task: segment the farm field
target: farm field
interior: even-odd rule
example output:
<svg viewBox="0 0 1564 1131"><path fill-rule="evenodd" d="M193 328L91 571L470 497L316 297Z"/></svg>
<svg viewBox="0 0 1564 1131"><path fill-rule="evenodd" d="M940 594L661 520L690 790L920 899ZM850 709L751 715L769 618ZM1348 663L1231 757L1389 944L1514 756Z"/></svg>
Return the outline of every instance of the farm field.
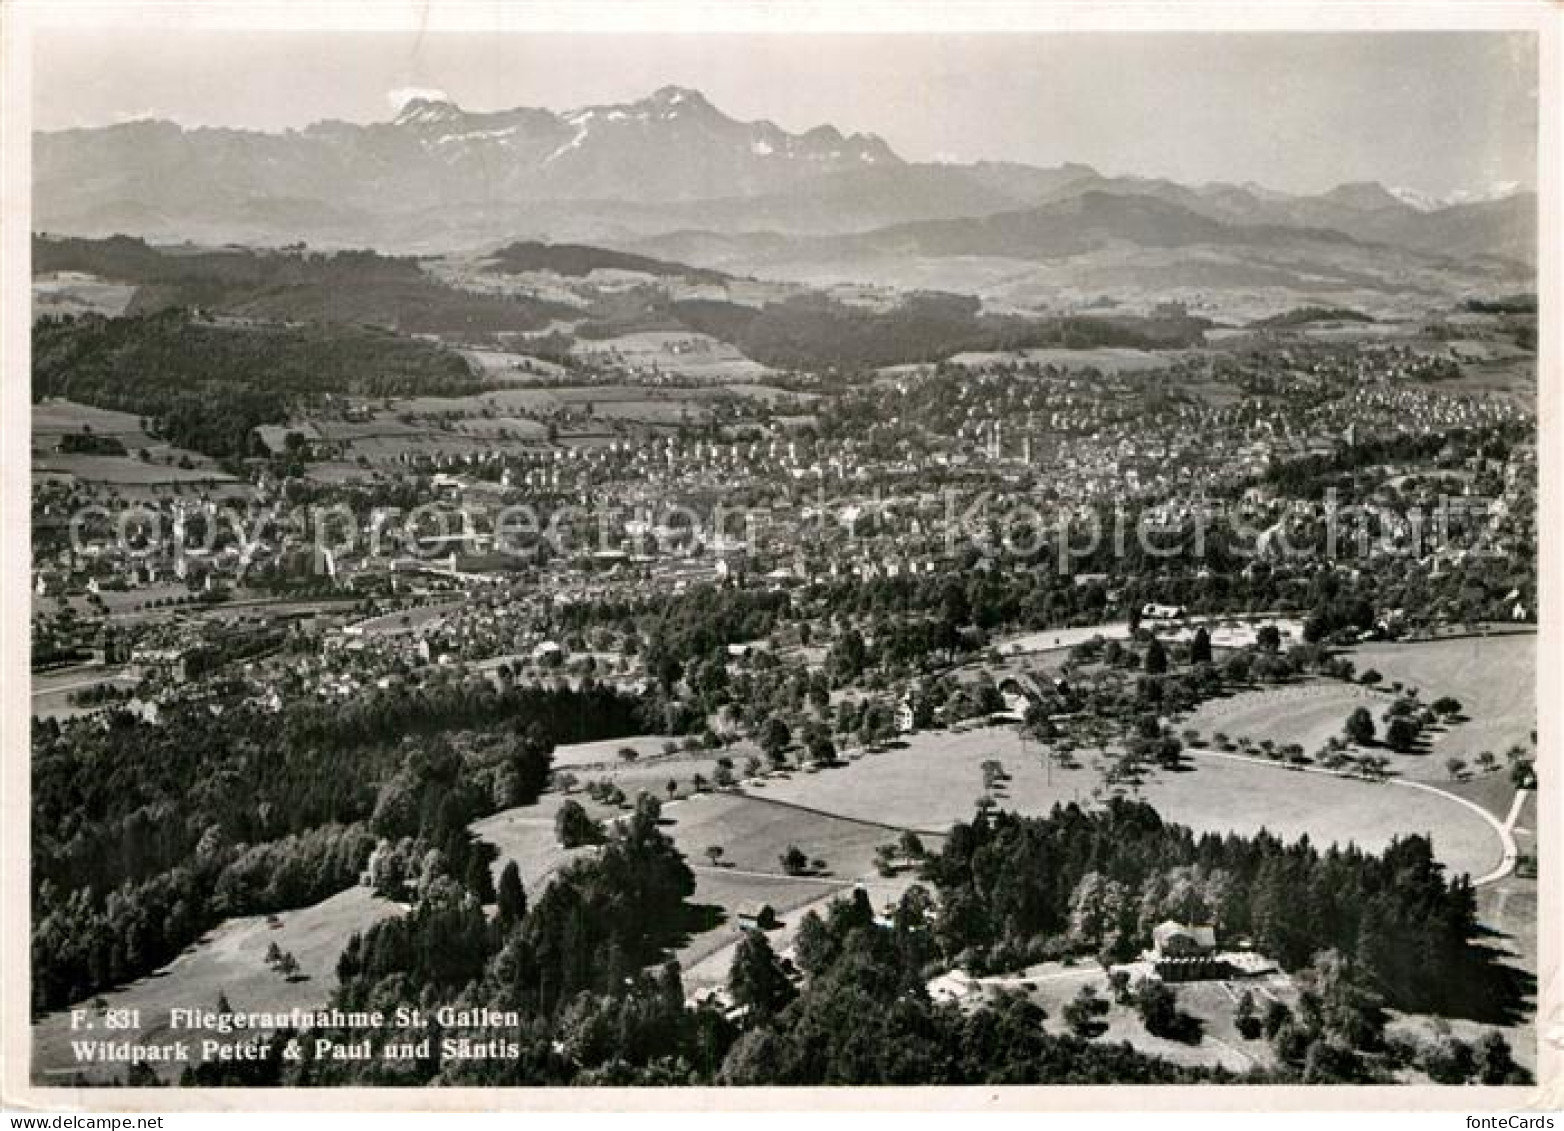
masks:
<svg viewBox="0 0 1564 1131"><path fill-rule="evenodd" d="M234 482L234 477L214 466L198 466L183 468L174 463L145 462L136 457L101 454L51 454L34 457L33 468L36 475L66 475L83 482L108 484L150 485ZM192 456L192 463L205 457Z"/></svg>
<svg viewBox="0 0 1564 1131"><path fill-rule="evenodd" d="M1049 770L1011 728L985 727L957 733L931 732L911 736L901 748L864 755L839 768L813 774L796 771L747 783L746 792L682 796L664 808L668 829L698 877L694 903L722 910L717 924L677 948L689 993L700 994L724 984L738 934L736 911L770 902L783 922L769 937L778 952L787 950L800 917L863 884L877 908L895 899L913 879L877 877L872 852L896 835L883 825L917 828L930 838L956 820L969 818L982 788L981 761L997 757L1012 777L994 795L1002 806L1036 814L1063 800L1088 802L1100 779L1093 767ZM1315 844L1354 842L1373 851L1398 833L1429 832L1439 858L1453 871L1481 875L1493 869L1502 850L1494 831L1473 813L1438 794L1195 754L1191 771L1152 774L1138 793L1167 818L1203 831L1252 833L1262 826L1288 840L1307 834ZM313 906L282 914L275 930L261 916L226 921L159 973L103 996L112 1008L136 1008L155 1020L177 1005L208 1004L223 992L236 1008L277 1009L322 1005L347 937L398 909L356 887ZM1493 709L1496 725L1529 730L1528 682L1480 678L1498 662L1530 674L1535 639L1519 636L1360 648L1356 661L1421 687L1423 695L1455 694L1475 717L1449 732L1455 737ZM1202 725L1200 711L1187 722L1203 730L1308 743L1319 726L1334 734L1350 705L1387 696L1349 685L1323 682L1242 694L1206 707L1227 709ZM1149 1037L1129 1009L1113 1007L1103 1040L1122 1040L1181 1062L1246 1067L1259 1047L1231 1033L1231 994L1219 983L1180 988L1181 1003L1207 1024L1204 1040L1191 1046ZM686 791L694 772L710 777L718 752L661 754L663 737L648 735L559 748L559 767L600 767L632 796L644 787L660 794L671 777ZM538 805L509 810L474 823L473 831L500 850L496 868L515 858L531 894L561 865L592 850L562 850L555 841L552 818L563 796L551 793ZM1535 974L1536 884L1512 876L1479 890L1481 917L1514 967ZM67 1013L43 1019L35 1039L41 1072L74 1072ZM1031 981L1057 1028L1063 1003L1089 974ZM827 863L827 875L795 878L782 874L777 856L792 844ZM287 983L265 966L261 955L273 940L296 956L308 978ZM1507 1031L1521 1063L1535 1064L1535 1033L1525 1021ZM1450 788L1495 812L1505 801L1478 788L1487 778ZM1536 817L1528 806L1516 829L1525 849ZM1430 1031L1431 1018L1397 1017L1395 1026ZM636 746L644 760L623 764L616 752L622 745ZM713 868L704 850L720 844L722 866ZM43 693L62 694L60 680L48 680ZM741 767L750 750L726 750ZM1460 1036L1473 1024L1457 1020L1451 1027Z"/></svg>
<svg viewBox="0 0 1564 1131"><path fill-rule="evenodd" d="M220 924L161 971L101 996L111 1009L140 1009L142 1024L140 1039L153 1043L166 1039L169 1011L176 1007L213 1008L222 993L236 1010L272 1011L323 1007L335 982L336 961L350 935L400 911L397 905L374 895L367 887L353 887L309 907L277 914L278 928L269 927L265 915L231 919ZM69 1010L43 1017L34 1027L34 1074L51 1083L67 1084L78 1068L69 1042L82 1034L71 1032ZM297 959L302 977L289 982L266 965L264 955L272 942ZM107 1078L121 1073L124 1065L105 1065Z"/></svg>
<svg viewBox="0 0 1564 1131"><path fill-rule="evenodd" d="M486 378L514 383L519 385L555 377L568 371L556 363L522 353L483 349L462 349L457 351L478 371Z"/></svg>
<svg viewBox="0 0 1564 1131"><path fill-rule="evenodd" d="M1502 859L1502 845L1494 830L1478 816L1454 801L1426 791L1287 770L1275 766L1196 756L1189 771L1151 773L1138 793L1165 818L1202 832L1251 834L1263 828L1289 841L1307 835L1315 845L1352 842L1370 851L1381 850L1397 834L1430 833L1436 856L1452 870L1482 877ZM995 798L1001 806L1028 813L1045 813L1060 802L1090 803L1101 778L1089 763L1075 770L1045 769L1034 744L1026 754L1014 729L987 726L962 733L924 733L910 736L905 747L867 756L834 771L767 782L767 796L839 814L922 830L941 831L957 820L969 820L982 790L981 762L998 758L1013 778Z"/></svg>
<svg viewBox="0 0 1564 1131"><path fill-rule="evenodd" d="M980 761L997 756L1012 776L999 803L1028 812L1042 812L1058 801L1085 800L1097 776L1090 768L1047 773L1034 755L1023 757L1017 735L1007 728L982 728L964 733L914 735L905 748L867 756L831 772L769 777L766 796L722 793L679 798L664 808L669 830L698 876L694 902L723 909L722 922L687 940L677 953L692 995L723 984L739 934L733 915L740 909L770 902L784 922L770 937L776 950L785 952L804 910L820 909L861 881L877 907L896 899L912 880L909 874L882 880L873 870L872 851L895 836L876 821L934 831L968 815L981 786ZM1290 840L1306 833L1317 843L1353 840L1367 848L1381 847L1394 832L1432 831L1437 855L1453 869L1479 874L1493 865L1500 849L1491 829L1457 805L1432 794L1333 778L1226 760L1197 760L1197 770L1153 776L1141 793L1167 817L1203 831L1268 829ZM165 1017L172 1006L208 1003L224 992L236 1008L279 1009L322 1005L346 938L398 909L358 887L307 908L282 914L273 930L262 916L227 921L159 973L104 996L112 1008L140 1008L144 1017ZM496 870L515 858L531 893L568 860L592 850L562 850L554 839L553 818L562 796L553 793L534 806L508 810L474 823L473 832L499 849ZM1130 1012L1115 1007L1106 1039L1123 1039L1188 1063L1247 1064L1249 1053L1224 1033L1231 1010L1210 995L1227 993L1215 984L1184 995L1187 1009L1206 1020L1208 1037L1192 1047L1148 1037ZM1518 963L1536 968L1525 921L1535 922L1535 896L1488 894L1521 882L1511 877L1498 889L1484 889L1485 920L1517 937ZM35 1036L40 1071L73 1070L67 1013L43 1019ZM644 775L648 787L667 779L677 762L707 768L710 755L678 755L662 764L625 766L614 775L631 795ZM827 862L829 876L795 878L782 874L776 858L790 843ZM287 983L265 966L261 956L272 940L295 955L308 978ZM644 737L561 748L575 765L651 739ZM723 846L722 867L711 867L705 848ZM794 804L813 805L827 813L795 809Z"/></svg>
<svg viewBox="0 0 1564 1131"><path fill-rule="evenodd" d="M96 435L118 438L128 447L148 446L156 442L142 430L139 417L134 414L91 406L67 400L51 398L32 405L31 432L34 437L54 437L81 432L86 428Z"/></svg>
<svg viewBox="0 0 1564 1131"><path fill-rule="evenodd" d="M540 441L547 438L547 426L537 421L513 416L466 418L455 425L455 431L462 435L486 439L518 439Z"/></svg>
<svg viewBox="0 0 1564 1131"><path fill-rule="evenodd" d="M392 415L432 416L437 415L478 416L489 410L497 414L557 411L561 402L552 389L514 387L465 396L423 396L398 399L389 402L388 410Z"/></svg>
<svg viewBox="0 0 1564 1131"><path fill-rule="evenodd" d="M758 401L774 407L783 403L792 403L802 407L808 407L821 399L820 394L808 392L787 390L773 385L746 383L736 383L722 386L722 393L742 399Z"/></svg>
<svg viewBox="0 0 1564 1131"><path fill-rule="evenodd" d="M774 371L744 356L733 346L707 335L682 329L673 331L647 331L628 334L603 341L577 342L571 351L576 357L589 361L612 360L629 366L652 367L684 377L716 383L763 378Z"/></svg>
<svg viewBox="0 0 1564 1131"><path fill-rule="evenodd" d="M235 479L219 469L210 457L171 445L148 434L137 415L54 398L32 404L30 427L34 478L69 476L85 482L113 484L131 487L196 482L230 483ZM118 441L131 454L61 453L56 450L63 436L86 434ZM139 458L141 450L150 454L150 462Z"/></svg>

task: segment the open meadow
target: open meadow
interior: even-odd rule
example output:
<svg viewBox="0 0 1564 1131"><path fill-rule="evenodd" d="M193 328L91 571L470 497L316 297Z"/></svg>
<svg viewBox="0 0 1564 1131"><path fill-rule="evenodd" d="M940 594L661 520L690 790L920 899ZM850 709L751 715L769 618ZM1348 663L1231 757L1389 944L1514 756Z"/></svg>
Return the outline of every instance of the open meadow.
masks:
<svg viewBox="0 0 1564 1131"><path fill-rule="evenodd" d="M1487 749L1500 757L1512 743L1526 745L1537 724L1537 639L1534 634L1518 633L1463 637L1405 643L1374 643L1360 646L1349 653L1359 672L1377 669L1387 682L1396 681L1420 688L1420 698L1425 702L1451 695L1462 703L1465 720L1433 737L1431 761L1441 765L1452 755L1468 759Z"/></svg>
<svg viewBox="0 0 1564 1131"><path fill-rule="evenodd" d="M1345 720L1354 709L1363 705L1376 714L1391 702L1389 693L1337 680L1317 680L1251 690L1208 701L1176 724L1176 729L1195 729L1207 738L1220 733L1235 739L1270 740L1281 746L1297 743L1310 755L1329 739L1342 733Z"/></svg>
<svg viewBox="0 0 1564 1131"><path fill-rule="evenodd" d="M1353 843L1378 852L1396 835L1431 833L1435 854L1450 870L1483 877L1500 863L1503 845L1490 825L1463 805L1440 794L1387 783L1380 784L1196 754L1181 771L1151 771L1137 793L1169 821L1184 824L1199 832L1252 834L1263 828L1289 841L1307 835L1316 846ZM766 782L766 796L841 815L938 833L957 820L969 820L983 791L982 762L997 758L1011 777L993 796L1001 807L1027 813L1045 813L1058 803L1090 804L1102 778L1084 753L1079 768L1068 770L1045 765L1037 743L1024 749L1015 728L983 727L961 732L927 732L908 736L903 747L865 756L839 769Z"/></svg>
<svg viewBox="0 0 1564 1131"><path fill-rule="evenodd" d="M169 965L144 978L100 995L107 1008L140 1010L139 1041L154 1043L170 1040L168 1020L171 1008L214 1009L221 994L235 1010L273 1011L322 1008L336 983L336 963L350 935L400 911L398 905L374 895L367 887L355 886L310 906L269 916L251 916L226 920L188 948ZM77 1065L70 1042L83 1034L72 1031L70 1011L58 1011L43 1018L34 1027L34 1072L51 1083L66 1085L80 1067L89 1078L107 1079L123 1073L124 1065L108 1063L98 1070ZM287 979L266 963L265 956L272 942L296 959L300 972ZM158 1066L166 1079L177 1079L179 1066ZM196 1039L214 1034L193 1031ZM102 1030L89 1035L103 1038Z"/></svg>

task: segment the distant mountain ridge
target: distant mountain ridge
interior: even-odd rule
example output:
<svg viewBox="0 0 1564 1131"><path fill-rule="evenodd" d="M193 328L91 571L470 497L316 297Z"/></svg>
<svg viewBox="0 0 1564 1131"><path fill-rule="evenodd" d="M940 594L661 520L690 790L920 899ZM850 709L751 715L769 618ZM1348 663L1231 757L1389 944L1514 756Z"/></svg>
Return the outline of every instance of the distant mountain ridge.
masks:
<svg viewBox="0 0 1564 1131"><path fill-rule="evenodd" d="M280 133L180 126L155 120L35 135L35 229L95 235L112 229L167 236L182 221L198 227L232 227L238 239L266 233L354 237L350 213L411 216L426 209L519 207L529 202L616 200L652 206L774 192L804 180L858 168L904 164L882 139L866 134L845 135L828 124L794 135L767 121L740 122L721 113L697 91L667 86L634 103L589 107L561 113L531 107L476 114L447 101L413 98L392 121L362 125L331 120Z"/></svg>
<svg viewBox="0 0 1564 1131"><path fill-rule="evenodd" d="M435 97L413 98L392 120L368 124L326 121L280 134L143 121L34 135L34 230L92 236L125 233L163 240L368 246L397 251L435 251L539 238L627 247L675 233L721 239L875 235L882 243L898 225L986 220L960 237L934 229L918 233L919 242L974 245L962 255L1003 251L1004 216L1059 206L1104 210L1103 196L1128 199L1116 220L1123 237L1155 248L1181 244L1202 220L1226 226L1303 230L1314 241L1329 233L1433 255L1534 261L1537 197L1529 191L1444 206L1369 182L1343 185L1319 195L1286 194L1248 184L1183 185L1163 179L1106 176L1083 164L1043 168L993 160L963 165L907 162L873 133L845 133L829 124L792 134L769 121L739 122L693 89L669 85L638 101L561 111L527 107L479 113ZM1147 200L1177 207L1154 212Z"/></svg>

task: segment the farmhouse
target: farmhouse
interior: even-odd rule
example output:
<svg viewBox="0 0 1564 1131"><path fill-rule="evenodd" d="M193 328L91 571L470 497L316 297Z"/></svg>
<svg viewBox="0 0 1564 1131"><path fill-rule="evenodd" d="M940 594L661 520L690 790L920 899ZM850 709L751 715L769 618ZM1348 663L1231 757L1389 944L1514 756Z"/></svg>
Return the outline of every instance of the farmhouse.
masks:
<svg viewBox="0 0 1564 1131"><path fill-rule="evenodd" d="M1210 926L1191 926L1169 919L1154 928L1152 962L1154 973L1165 982L1177 982L1228 978L1234 972L1226 957L1217 954L1214 928Z"/></svg>
<svg viewBox="0 0 1564 1131"><path fill-rule="evenodd" d="M1175 920L1166 920L1153 929L1154 952L1157 958L1186 958L1211 954L1215 949L1216 944L1214 928L1210 926L1189 926Z"/></svg>

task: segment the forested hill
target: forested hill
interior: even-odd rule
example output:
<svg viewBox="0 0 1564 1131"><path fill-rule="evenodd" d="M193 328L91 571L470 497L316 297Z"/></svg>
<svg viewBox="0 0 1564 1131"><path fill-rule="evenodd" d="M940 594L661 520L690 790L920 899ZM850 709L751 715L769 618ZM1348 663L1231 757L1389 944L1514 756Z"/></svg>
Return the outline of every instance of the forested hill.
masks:
<svg viewBox="0 0 1564 1131"><path fill-rule="evenodd" d="M547 783L553 745L640 733L647 726L647 700L589 681L579 688L450 684L378 694L351 706L291 704L280 717L243 703L215 715L204 702L179 707L154 726L115 710L104 721L35 722L33 734L33 1005L39 1010L56 1008L163 965L222 918L305 906L356 883L377 840L440 849L445 869L482 893L493 851L473 840L466 827L477 816L535 800Z"/></svg>
<svg viewBox="0 0 1564 1131"><path fill-rule="evenodd" d="M1195 317L1061 317L1031 318L983 313L976 298L944 293L913 293L888 311L875 311L852 306L820 294L805 294L758 308L711 300L691 300L672 303L669 314L681 325L729 342L756 361L777 367L863 369L906 363L938 362L967 351L1000 351L1049 347L1088 348L1103 346L1149 349L1198 345L1210 323Z"/></svg>
<svg viewBox="0 0 1564 1131"><path fill-rule="evenodd" d="M583 277L595 270L617 270L661 277L684 278L694 282L720 283L731 277L721 272L649 257L578 244L550 244L537 241L519 241L501 248L491 256L489 262L495 269L512 274L534 271L549 271L567 277Z"/></svg>
<svg viewBox="0 0 1564 1131"><path fill-rule="evenodd" d="M480 294L445 285L428 276L415 258L383 256L372 251L310 252L297 248L274 250L156 248L139 239L121 236L100 240L34 236L33 273L78 271L138 287L127 313L148 313L175 307L195 308L238 317L283 321L373 325L409 334L524 332L543 328L554 318L574 314L570 307L529 296Z"/></svg>
<svg viewBox="0 0 1564 1131"><path fill-rule="evenodd" d="M283 423L295 401L325 394L377 396L465 394L485 387L461 356L434 345L371 328L342 326L324 334L310 328L281 325L238 328L207 324L175 309L147 316L119 318L42 319L33 326L33 398L62 397L147 418L155 433L171 444L227 460L249 455L252 430L259 425Z"/></svg>

